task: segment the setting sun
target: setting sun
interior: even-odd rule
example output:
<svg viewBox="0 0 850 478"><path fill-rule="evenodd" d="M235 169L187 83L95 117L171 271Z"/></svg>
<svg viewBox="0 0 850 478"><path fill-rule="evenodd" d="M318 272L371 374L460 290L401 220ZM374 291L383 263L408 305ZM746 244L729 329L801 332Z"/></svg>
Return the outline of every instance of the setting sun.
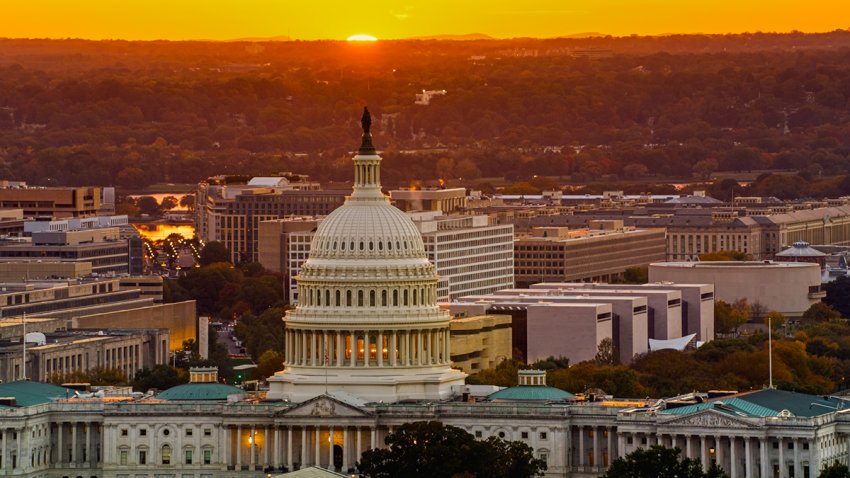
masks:
<svg viewBox="0 0 850 478"><path fill-rule="evenodd" d="M345 41L354 42L373 42L379 40L375 37L370 35L362 34L356 34L348 37Z"/></svg>

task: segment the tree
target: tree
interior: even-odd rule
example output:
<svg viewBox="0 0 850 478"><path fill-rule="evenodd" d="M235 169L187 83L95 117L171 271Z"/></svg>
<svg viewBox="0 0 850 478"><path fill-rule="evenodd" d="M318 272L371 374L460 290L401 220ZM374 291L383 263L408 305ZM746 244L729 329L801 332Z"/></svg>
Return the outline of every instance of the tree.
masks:
<svg viewBox="0 0 850 478"><path fill-rule="evenodd" d="M207 242L201 251L198 262L202 266L206 266L215 263L226 263L231 261L231 253L223 243L218 241Z"/></svg>
<svg viewBox="0 0 850 478"><path fill-rule="evenodd" d="M493 436L483 441L476 440L474 436L459 428L433 421L406 423L385 438L386 448L371 449L363 453L357 467L362 474L370 478L451 478L461 476L473 476L493 478L528 478L542 475L546 468L545 462L534 457L532 448L521 442L506 442Z"/></svg>
<svg viewBox="0 0 850 478"><path fill-rule="evenodd" d="M718 332L725 334L736 332L738 328L749 320L751 316L751 309L745 299L740 299L731 305L721 300L717 300L715 304L715 324Z"/></svg>
<svg viewBox="0 0 850 478"><path fill-rule="evenodd" d="M817 302L804 312L803 317L804 320L818 322L828 322L841 319L841 314L834 308L822 302Z"/></svg>
<svg viewBox="0 0 850 478"><path fill-rule="evenodd" d="M467 383L471 384L492 385L507 387L516 386L518 382L518 378L519 362L512 359L506 359L499 363L495 368L482 370L475 374L471 375L467 378Z"/></svg>
<svg viewBox="0 0 850 478"><path fill-rule="evenodd" d="M193 211L195 208L195 194L187 194L182 196L179 202L179 205L186 208L189 211Z"/></svg>
<svg viewBox="0 0 850 478"><path fill-rule="evenodd" d="M598 365L612 365L618 362L617 352L612 339L607 337L599 342L594 360Z"/></svg>
<svg viewBox="0 0 850 478"><path fill-rule="evenodd" d="M765 323L769 323L769 325L774 332L779 330L785 326L786 321L786 317L781 313L777 311L771 310L765 314Z"/></svg>
<svg viewBox="0 0 850 478"><path fill-rule="evenodd" d="M262 353L259 358L257 367L254 373L254 378L261 380L271 376L277 372L283 370L283 362L284 358L282 354L274 350L269 349Z"/></svg>
<svg viewBox="0 0 850 478"><path fill-rule="evenodd" d="M161 209L166 210L170 210L174 208L178 205L178 201L176 197L172 196L166 196L161 200L160 205Z"/></svg>
<svg viewBox="0 0 850 478"><path fill-rule="evenodd" d="M836 461L834 463L826 467L822 470L818 476L818 478L850 478L850 470L847 465L842 464Z"/></svg>
<svg viewBox="0 0 850 478"><path fill-rule="evenodd" d="M850 318L850 276L843 275L830 282L823 285L826 295L823 302L831 306L839 312L843 318Z"/></svg>
<svg viewBox="0 0 850 478"><path fill-rule="evenodd" d="M696 478L725 477L726 475L718 468L704 472L699 461L695 459L679 458L680 450L676 448L668 448L660 446L653 446L648 449L639 448L625 456L615 460L602 478Z"/></svg>
<svg viewBox="0 0 850 478"><path fill-rule="evenodd" d="M753 261L753 256L749 254L733 250L722 250L703 254L699 256L700 261Z"/></svg>
<svg viewBox="0 0 850 478"><path fill-rule="evenodd" d="M162 213L159 205L154 197L150 196L143 196L137 200L136 204L141 214L145 214L149 216L158 216Z"/></svg>
<svg viewBox="0 0 850 478"><path fill-rule="evenodd" d="M164 390L187 382L186 377L181 377L177 369L165 364L159 364L150 369L145 368L137 372L133 382L134 389L143 392L151 389Z"/></svg>

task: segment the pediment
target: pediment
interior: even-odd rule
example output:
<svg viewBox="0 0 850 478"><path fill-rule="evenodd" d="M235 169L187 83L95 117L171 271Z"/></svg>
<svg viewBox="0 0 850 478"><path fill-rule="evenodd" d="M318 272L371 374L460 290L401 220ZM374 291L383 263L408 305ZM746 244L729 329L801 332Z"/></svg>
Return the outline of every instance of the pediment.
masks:
<svg viewBox="0 0 850 478"><path fill-rule="evenodd" d="M294 417L367 417L372 415L369 411L358 406L328 394L323 394L294 406L282 412L281 416Z"/></svg>
<svg viewBox="0 0 850 478"><path fill-rule="evenodd" d="M704 428L754 428L756 425L741 417L737 417L724 413L712 410L706 410L683 416L678 416L664 422L663 425L668 426L696 426Z"/></svg>

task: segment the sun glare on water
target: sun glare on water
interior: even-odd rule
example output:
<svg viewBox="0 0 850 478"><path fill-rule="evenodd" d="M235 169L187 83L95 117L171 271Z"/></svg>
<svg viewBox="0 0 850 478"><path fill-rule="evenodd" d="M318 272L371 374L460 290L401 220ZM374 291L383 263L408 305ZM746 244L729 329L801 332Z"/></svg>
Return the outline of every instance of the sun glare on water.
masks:
<svg viewBox="0 0 850 478"><path fill-rule="evenodd" d="M362 34L355 34L347 38L347 41L352 42L373 42L379 40L375 37L370 35Z"/></svg>

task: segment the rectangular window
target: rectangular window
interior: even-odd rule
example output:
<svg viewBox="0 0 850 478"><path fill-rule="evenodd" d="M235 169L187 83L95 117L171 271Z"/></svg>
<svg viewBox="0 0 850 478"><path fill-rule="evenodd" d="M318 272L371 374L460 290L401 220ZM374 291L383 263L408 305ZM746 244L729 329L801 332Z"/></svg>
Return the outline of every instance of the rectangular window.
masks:
<svg viewBox="0 0 850 478"><path fill-rule="evenodd" d="M147 434L147 430L145 428L141 428L139 431L139 435L142 436L146 436Z"/></svg>
<svg viewBox="0 0 850 478"><path fill-rule="evenodd" d="M126 450L121 450L120 453L120 465L127 465L128 463L128 451Z"/></svg>
<svg viewBox="0 0 850 478"><path fill-rule="evenodd" d="M138 462L141 465L145 465L146 463L146 450L140 450L138 456L139 457Z"/></svg>
<svg viewBox="0 0 850 478"><path fill-rule="evenodd" d="M128 430L126 429L121 429L121 436L128 436Z"/></svg>
<svg viewBox="0 0 850 478"><path fill-rule="evenodd" d="M523 439L527 439L528 437L528 432L521 432L521 438Z"/></svg>
<svg viewBox="0 0 850 478"><path fill-rule="evenodd" d="M170 464L171 460L171 448L167 445L162 447L161 457L162 459L161 461L163 465L167 465Z"/></svg>
<svg viewBox="0 0 850 478"><path fill-rule="evenodd" d="M188 436L193 436L193 430L191 428L187 428L185 431L185 435Z"/></svg>
<svg viewBox="0 0 850 478"><path fill-rule="evenodd" d="M547 432L540 432L540 436L539 434L541 440L545 440L549 437L548 436Z"/></svg>
<svg viewBox="0 0 850 478"><path fill-rule="evenodd" d="M212 434L212 430L207 428L208 429L204 429L204 436L211 436Z"/></svg>
<svg viewBox="0 0 850 478"><path fill-rule="evenodd" d="M206 450L203 450L203 464L207 465L211 464L211 462L212 450L208 449L204 449Z"/></svg>
<svg viewBox="0 0 850 478"><path fill-rule="evenodd" d="M482 436L482 432L480 431L475 431L475 437L477 438L481 438Z"/></svg>
<svg viewBox="0 0 850 478"><path fill-rule="evenodd" d="M190 465L192 464L193 457L193 453L192 450L186 450L185 453L185 464Z"/></svg>

